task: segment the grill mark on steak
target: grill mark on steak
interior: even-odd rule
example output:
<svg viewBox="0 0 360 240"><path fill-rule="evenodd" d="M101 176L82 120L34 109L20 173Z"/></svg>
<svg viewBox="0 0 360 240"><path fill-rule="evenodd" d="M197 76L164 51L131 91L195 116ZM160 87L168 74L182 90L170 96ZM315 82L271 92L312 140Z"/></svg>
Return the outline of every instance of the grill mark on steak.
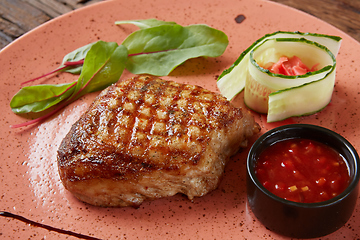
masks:
<svg viewBox="0 0 360 240"><path fill-rule="evenodd" d="M179 191L187 194L190 179L189 173L194 174L197 181L204 181L204 189L196 189L187 195L191 198L195 194L199 194L216 188L221 176L212 176L207 180L207 175L221 175L226 161L238 148L246 143L247 138L260 130L249 113L244 114L242 110L234 107L220 95L197 86L182 84L149 76L138 76L131 79L116 83L100 93L89 108L73 126L60 145L58 152L58 162L60 176L66 188L71 190L81 199L88 202L88 196L79 196L78 190L73 189L79 184L97 181L105 181L134 184L156 172L156 177L163 175L169 178L179 178L184 177L188 185L180 186ZM139 199L146 193L134 193ZM234 133L235 128L240 133ZM140 200L133 201L139 204Z"/></svg>

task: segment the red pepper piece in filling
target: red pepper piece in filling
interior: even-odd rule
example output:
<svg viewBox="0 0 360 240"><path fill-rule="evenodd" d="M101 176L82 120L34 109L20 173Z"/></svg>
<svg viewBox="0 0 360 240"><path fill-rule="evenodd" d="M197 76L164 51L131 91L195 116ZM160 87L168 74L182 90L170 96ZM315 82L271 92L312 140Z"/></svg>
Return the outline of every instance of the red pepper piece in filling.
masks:
<svg viewBox="0 0 360 240"><path fill-rule="evenodd" d="M266 68L271 72L276 74L280 74L290 76L303 75L307 73L308 72L316 71L316 68L318 64L314 65L311 69L306 66L301 60L299 57L295 56L289 58L285 56L279 59L279 61L273 64L269 67Z"/></svg>

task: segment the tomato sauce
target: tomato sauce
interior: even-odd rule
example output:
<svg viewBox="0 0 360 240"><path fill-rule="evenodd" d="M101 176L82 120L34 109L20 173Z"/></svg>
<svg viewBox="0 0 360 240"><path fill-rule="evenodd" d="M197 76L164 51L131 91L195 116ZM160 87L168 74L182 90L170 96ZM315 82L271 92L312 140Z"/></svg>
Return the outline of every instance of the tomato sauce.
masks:
<svg viewBox="0 0 360 240"><path fill-rule="evenodd" d="M261 153L255 167L255 174L264 187L274 194L280 197L290 201L306 203L314 203L328 200L338 195L344 191L348 185L350 177L347 164L341 155L329 146L313 140L295 138L278 142L269 147Z"/></svg>

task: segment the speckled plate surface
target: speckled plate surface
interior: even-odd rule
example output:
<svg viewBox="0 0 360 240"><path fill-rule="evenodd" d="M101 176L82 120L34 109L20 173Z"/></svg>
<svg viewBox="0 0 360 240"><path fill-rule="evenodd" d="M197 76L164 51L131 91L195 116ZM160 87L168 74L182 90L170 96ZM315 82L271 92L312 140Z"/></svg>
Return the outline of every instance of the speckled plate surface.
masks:
<svg viewBox="0 0 360 240"><path fill-rule="evenodd" d="M301 118L293 118L291 122L312 123L329 128L343 135L358 149L360 145L359 111L360 107L360 92L358 67L360 66L360 44L339 30L313 17L293 9L269 2L257 0L215 0L209 1L173 0L131 1L108 1L75 11L53 20L30 32L14 42L0 52L0 64L1 68L0 81L2 93L0 97L0 139L1 143L0 178L0 210L14 213L40 223L102 239L283 239L283 237L269 231L256 220L247 205L245 183L245 160L248 148L235 156L227 166L223 181L218 189L201 198L196 198L192 203L181 195L145 203L139 209L127 208L104 208L94 207L80 202L64 189L59 179L56 161L56 153L59 143L76 120L84 111L97 93L88 95L69 106L51 119L38 125L21 129L11 129L9 125L24 122L25 119L12 113L9 104L11 97L20 89L20 83L56 68L65 54L81 46L99 39L121 43L126 36L138 28L131 25L116 26L114 22L119 20L155 18L168 21L174 21L183 25L204 23L224 31L228 35L230 43L224 55L215 59L194 59L177 68L167 79L204 86L206 88L217 92L216 77L236 60L240 53L254 41L265 34L279 30L311 32L339 35L343 40L338 59L336 86L331 104L318 114ZM72 239L73 237L26 224L15 219L0 216L0 239ZM326 238L331 239L360 239L360 199L353 215L346 225ZM66 82L73 81L76 77L69 74L60 74L43 80L44 83ZM262 116L254 114L264 132L279 124L266 124ZM238 24L234 18L242 14L246 19ZM239 106L243 106L241 94L234 102ZM125 72L121 78L127 78L132 74Z"/></svg>

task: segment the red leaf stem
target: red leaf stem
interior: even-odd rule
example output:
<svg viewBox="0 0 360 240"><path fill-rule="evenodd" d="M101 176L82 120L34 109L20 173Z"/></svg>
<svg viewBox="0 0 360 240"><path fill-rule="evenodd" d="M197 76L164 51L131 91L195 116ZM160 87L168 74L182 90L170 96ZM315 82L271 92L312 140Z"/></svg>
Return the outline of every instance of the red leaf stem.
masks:
<svg viewBox="0 0 360 240"><path fill-rule="evenodd" d="M54 73L62 70L68 66L65 66L54 70L50 72L35 78L21 83L21 85L28 84L26 83L32 82L47 76Z"/></svg>
<svg viewBox="0 0 360 240"><path fill-rule="evenodd" d="M77 61L70 62L72 61L69 61L62 64L65 66L56 69L50 72L43 75L30 80L26 81L20 84L22 85L26 84L30 82L32 82L45 77L52 74L60 71L70 66L82 65L84 63L84 59Z"/></svg>
<svg viewBox="0 0 360 240"><path fill-rule="evenodd" d="M9 127L14 128L18 128L28 126L35 123L39 122L48 118L49 117L50 117L57 112L67 105L69 103L70 99L68 99L61 104L55 109L47 114L44 115L40 117L23 123L12 125ZM55 96L57 97L63 94L69 90L73 87L76 86L77 82L73 82L75 83L73 84L69 87L62 93Z"/></svg>
<svg viewBox="0 0 360 240"><path fill-rule="evenodd" d="M57 107L57 108L50 112L38 118L25 122L18 124L12 125L9 127L14 128L18 128L28 126L32 124L40 122L50 117L59 111L63 108L68 104L67 101L65 101Z"/></svg>
<svg viewBox="0 0 360 240"><path fill-rule="evenodd" d="M28 126L32 124L40 122L50 117L59 111L71 102L73 101L72 99L76 100L77 96L86 88L91 81L101 69L105 66L107 62L105 63L104 63L102 67L96 72L93 75L85 85L76 93L62 103L56 108L52 111L40 117L23 123L12 125L9 127L14 128L18 128ZM76 85L78 81L77 81L73 84L62 93L64 93Z"/></svg>
<svg viewBox="0 0 360 240"><path fill-rule="evenodd" d="M84 63L84 59L77 61L70 62L72 61L68 61L64 63L63 64L63 65L68 66L82 65Z"/></svg>

